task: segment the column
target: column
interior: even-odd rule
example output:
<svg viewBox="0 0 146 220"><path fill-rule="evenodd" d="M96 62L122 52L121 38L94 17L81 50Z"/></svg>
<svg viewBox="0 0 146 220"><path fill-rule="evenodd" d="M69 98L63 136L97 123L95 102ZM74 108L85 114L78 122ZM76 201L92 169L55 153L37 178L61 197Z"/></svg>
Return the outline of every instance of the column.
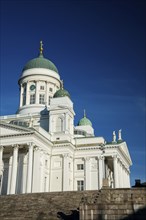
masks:
<svg viewBox="0 0 146 220"><path fill-rule="evenodd" d="M22 107L23 97L23 88L21 83L20 85L20 107Z"/></svg>
<svg viewBox="0 0 146 220"><path fill-rule="evenodd" d="M128 186L127 181L127 168L125 166L125 182L126 182L125 186L127 189L127 184Z"/></svg>
<svg viewBox="0 0 146 220"><path fill-rule="evenodd" d="M87 157L85 159L85 188L86 190L90 190L91 186L90 187L91 182L90 184L90 177L91 179L90 174L90 159L91 158Z"/></svg>
<svg viewBox="0 0 146 220"><path fill-rule="evenodd" d="M12 165L11 175L10 188L10 194L15 194L16 188L16 184L17 172L17 168L18 160L17 162L18 158L18 145L14 146L13 150Z"/></svg>
<svg viewBox="0 0 146 220"><path fill-rule="evenodd" d="M123 169L122 166L123 168L122 163L120 160L120 187L123 188Z"/></svg>
<svg viewBox="0 0 146 220"><path fill-rule="evenodd" d="M11 179L12 165L12 156L11 154L9 158L8 169L8 177L7 190L7 194L10 194L10 189Z"/></svg>
<svg viewBox="0 0 146 220"><path fill-rule="evenodd" d="M128 167L127 174L127 184L129 185L127 185L130 189L130 171Z"/></svg>
<svg viewBox="0 0 146 220"><path fill-rule="evenodd" d="M2 183L3 169L3 159L2 161L3 155L3 146L0 146L0 196L1 194Z"/></svg>
<svg viewBox="0 0 146 220"><path fill-rule="evenodd" d="M103 174L102 179L105 179L106 178L105 165L105 158L106 157L102 156L102 166L103 172L102 170Z"/></svg>
<svg viewBox="0 0 146 220"><path fill-rule="evenodd" d="M30 101L29 90L29 86L30 84L28 80L26 87L26 105L27 105L31 104L29 103Z"/></svg>
<svg viewBox="0 0 146 220"><path fill-rule="evenodd" d="M69 154L64 154L63 157L63 191L69 191L69 160L68 162L69 158Z"/></svg>
<svg viewBox="0 0 146 220"><path fill-rule="evenodd" d="M39 104L39 81L36 81L36 86L35 99L35 103L38 104Z"/></svg>
<svg viewBox="0 0 146 220"><path fill-rule="evenodd" d="M26 187L26 193L31 193L32 189L32 175L33 161L33 145L31 142L29 145L28 158L27 173L27 178L26 182L27 180Z"/></svg>
<svg viewBox="0 0 146 220"><path fill-rule="evenodd" d="M3 171L3 158L2 160L3 156L3 146L0 146L0 177L2 175Z"/></svg>
<svg viewBox="0 0 146 220"><path fill-rule="evenodd" d="M34 192L38 192L42 191L40 189L41 179L40 181L41 169L42 163L41 159L41 155L39 147L34 147L34 154L33 165L34 163L33 172L33 176L32 180L33 178L32 186L32 190L33 194Z"/></svg>
<svg viewBox="0 0 146 220"><path fill-rule="evenodd" d="M113 158L114 172L114 188L118 188L118 167L117 160L117 156L116 154Z"/></svg>
<svg viewBox="0 0 146 220"><path fill-rule="evenodd" d="M98 159L99 163L98 175L99 183L99 189L103 188L102 187L103 173L103 163L102 159L103 159L101 155Z"/></svg>

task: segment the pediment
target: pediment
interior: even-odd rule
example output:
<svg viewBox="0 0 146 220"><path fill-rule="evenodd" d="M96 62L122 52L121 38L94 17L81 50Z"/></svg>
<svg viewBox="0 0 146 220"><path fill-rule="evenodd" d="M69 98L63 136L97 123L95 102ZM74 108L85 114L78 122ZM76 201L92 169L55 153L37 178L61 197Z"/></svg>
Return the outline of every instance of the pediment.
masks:
<svg viewBox="0 0 146 220"><path fill-rule="evenodd" d="M15 135L19 134L18 135L31 132L31 130L26 128L24 128L20 126L13 125L6 123L1 122L0 125L0 136L4 136Z"/></svg>
<svg viewBox="0 0 146 220"><path fill-rule="evenodd" d="M127 156L131 163L132 163L131 159L128 148L126 143L125 143L121 145L120 148L123 153Z"/></svg>

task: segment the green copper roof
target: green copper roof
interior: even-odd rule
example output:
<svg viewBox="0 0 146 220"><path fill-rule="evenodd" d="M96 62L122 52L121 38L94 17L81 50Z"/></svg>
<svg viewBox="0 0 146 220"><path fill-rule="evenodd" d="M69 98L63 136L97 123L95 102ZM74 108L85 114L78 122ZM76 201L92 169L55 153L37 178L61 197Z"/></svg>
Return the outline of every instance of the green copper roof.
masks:
<svg viewBox="0 0 146 220"><path fill-rule="evenodd" d="M55 65L49 60L45 58L44 58L42 54L40 54L38 58L35 58L27 62L23 69L23 71L34 68L43 68L47 69L52 70L58 73L58 71Z"/></svg>
<svg viewBox="0 0 146 220"><path fill-rule="evenodd" d="M84 117L79 121L78 126L83 126L90 125L92 128L92 123L91 122L86 116L85 111L84 113Z"/></svg>
<svg viewBox="0 0 146 220"><path fill-rule="evenodd" d="M55 93L53 97L55 98L68 96L70 99L70 95L68 91L63 88L60 89Z"/></svg>

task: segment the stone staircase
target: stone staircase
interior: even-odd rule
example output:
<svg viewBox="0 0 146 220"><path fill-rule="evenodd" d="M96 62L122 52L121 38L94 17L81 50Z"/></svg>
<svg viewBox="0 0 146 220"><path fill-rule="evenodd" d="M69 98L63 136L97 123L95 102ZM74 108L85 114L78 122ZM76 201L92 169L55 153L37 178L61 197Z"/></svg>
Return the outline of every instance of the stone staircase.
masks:
<svg viewBox="0 0 146 220"><path fill-rule="evenodd" d="M0 196L0 220L27 220L25 219L40 220L46 219L48 220L69 219L78 220L79 218L79 213L78 208L79 208L82 197L89 196L87 197L92 197L95 192L96 191L83 191L81 192L62 192L42 193L24 194L18 195L14 195Z"/></svg>
<svg viewBox="0 0 146 220"><path fill-rule="evenodd" d="M134 188L136 189L103 189L98 191L66 192L39 193L28 194L14 195L0 196L0 220L60 220L58 219L67 220L113 220L122 219L135 212L139 209L146 206L146 189ZM141 219L140 217L136 219Z"/></svg>

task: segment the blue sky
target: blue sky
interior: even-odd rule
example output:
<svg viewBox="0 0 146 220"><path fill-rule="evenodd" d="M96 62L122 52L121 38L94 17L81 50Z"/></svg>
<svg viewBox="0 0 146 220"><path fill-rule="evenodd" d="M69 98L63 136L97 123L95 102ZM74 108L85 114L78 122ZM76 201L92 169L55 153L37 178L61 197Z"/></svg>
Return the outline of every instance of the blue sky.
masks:
<svg viewBox="0 0 146 220"><path fill-rule="evenodd" d="M146 99L145 95L146 77L145 61L146 57L145 48L146 48L145 41L145 12L146 6L144 1L139 0L135 1L122 0L116 1L108 0L97 1L99 0L46 0L26 1L1 0L1 18L0 29L1 33L0 50L1 54L0 59L1 66L0 77L1 82L0 87L0 111L1 115L14 114L18 108L19 102L19 95L18 80L21 75L23 67L27 61L37 56L39 51L39 41L43 39L44 49L44 56L52 61L57 67L61 77L64 81L64 87L70 92L76 114L75 119L75 125L83 115L83 110L85 107L88 118L91 120L97 136L102 136L108 141L112 141L112 131L122 129L122 137L127 142L133 163L131 170L131 184L134 185L134 179L140 179L146 182Z"/></svg>

